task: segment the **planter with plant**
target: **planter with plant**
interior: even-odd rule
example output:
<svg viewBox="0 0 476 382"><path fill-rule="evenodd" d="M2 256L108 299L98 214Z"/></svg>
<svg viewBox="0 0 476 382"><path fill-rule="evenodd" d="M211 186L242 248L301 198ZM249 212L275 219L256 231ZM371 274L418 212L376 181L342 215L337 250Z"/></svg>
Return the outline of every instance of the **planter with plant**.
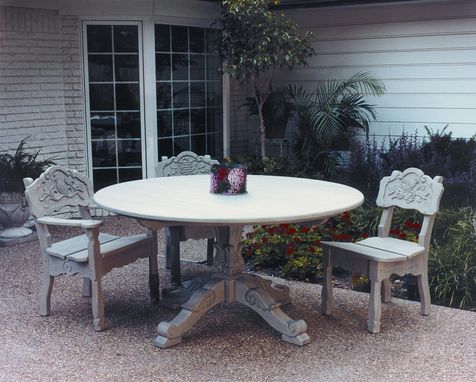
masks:
<svg viewBox="0 0 476 382"><path fill-rule="evenodd" d="M38 160L39 150L33 153L26 152L24 148L26 137L19 144L14 154L6 153L0 155L0 225L3 227L0 230L0 237L9 239L28 236L32 231L22 226L29 217L30 213L24 194L23 178L28 177L35 178L39 177L46 168L54 164L51 160L47 159L43 160Z"/></svg>
<svg viewBox="0 0 476 382"><path fill-rule="evenodd" d="M264 116L264 106L272 91L271 85L274 75L277 70L286 68L291 69L299 65L305 65L307 59L313 56L315 52L311 45L312 33L299 33L297 24L278 11L271 11L269 7L279 5L279 0L223 0L221 16L215 21L222 27L223 38L220 51L223 62L222 71L242 84L246 84L250 86L253 93L253 98L260 121L259 132L262 158L266 157L265 147L266 127Z"/></svg>

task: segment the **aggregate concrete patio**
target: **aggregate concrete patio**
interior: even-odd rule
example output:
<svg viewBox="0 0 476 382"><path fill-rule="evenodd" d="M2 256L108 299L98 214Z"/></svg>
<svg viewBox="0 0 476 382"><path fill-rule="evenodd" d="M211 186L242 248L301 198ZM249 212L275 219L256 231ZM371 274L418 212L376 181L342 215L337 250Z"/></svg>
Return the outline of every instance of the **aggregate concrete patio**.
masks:
<svg viewBox="0 0 476 382"><path fill-rule="evenodd" d="M79 277L62 277L57 279L53 291L51 317L40 317L37 313L37 299L40 282L41 260L37 241L0 249L0 381L270 381L474 381L476 374L476 313L436 306L429 317L419 316L419 303L396 299L383 305L382 332L374 336L366 331L368 294L335 288L336 315L329 318L318 313L321 286L317 285L279 280L290 285L293 304L284 309L292 318L302 318L307 322L311 343L301 348L282 342L256 313L237 304L214 308L185 335L183 343L168 349L157 349L153 344L158 322L172 319L177 312L151 303L148 294L148 267L146 259L113 271L104 278L105 307L108 329L100 333L93 332L90 304L90 299L81 297L81 281ZM118 217L106 218L108 231L117 234L133 233L142 230L135 222ZM184 279L211 271L206 265L183 263ZM185 256L193 256L196 252L205 253L205 241L184 243ZM162 287L169 284L168 272L164 268L163 256L159 257ZM54 230L56 237L64 237L71 229ZM163 238L161 234L160 255L164 253Z"/></svg>

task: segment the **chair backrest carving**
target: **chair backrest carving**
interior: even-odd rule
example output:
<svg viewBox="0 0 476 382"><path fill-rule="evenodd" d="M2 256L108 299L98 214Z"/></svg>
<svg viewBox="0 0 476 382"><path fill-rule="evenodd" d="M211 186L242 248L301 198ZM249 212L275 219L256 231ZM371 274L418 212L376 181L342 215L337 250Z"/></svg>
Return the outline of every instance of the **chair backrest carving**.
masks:
<svg viewBox="0 0 476 382"><path fill-rule="evenodd" d="M433 179L423 173L420 169L414 168L408 168L402 172L398 171L393 171L391 176L385 177L381 180L379 192L376 202L378 206L386 208L395 206L407 209L414 209L426 215L434 215L439 209L440 200L443 192L442 177L438 175Z"/></svg>
<svg viewBox="0 0 476 382"><path fill-rule="evenodd" d="M81 174L75 170L65 168L59 165L55 165L47 169L41 176L26 187L25 195L27 199L33 216L38 217L46 216L60 211L65 207L86 207L92 204L93 189L89 178ZM27 178L23 181L27 184Z"/></svg>
<svg viewBox="0 0 476 382"><path fill-rule="evenodd" d="M175 157L168 158L166 157L162 157L162 161L157 164L156 169L156 176L159 177L175 176L180 175L186 175L209 174L213 164L219 164L218 160L211 159L209 155L199 156L193 152L189 151L183 151Z"/></svg>

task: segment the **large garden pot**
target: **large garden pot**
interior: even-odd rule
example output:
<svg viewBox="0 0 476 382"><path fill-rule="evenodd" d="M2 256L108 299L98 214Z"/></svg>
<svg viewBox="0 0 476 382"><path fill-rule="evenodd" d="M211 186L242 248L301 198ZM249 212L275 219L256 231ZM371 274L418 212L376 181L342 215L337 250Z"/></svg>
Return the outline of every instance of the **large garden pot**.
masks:
<svg viewBox="0 0 476 382"><path fill-rule="evenodd" d="M30 216L30 211L27 202L23 193L15 192L0 192L0 225L2 226L0 230L0 238L15 238L24 237L30 235L33 231L23 226Z"/></svg>

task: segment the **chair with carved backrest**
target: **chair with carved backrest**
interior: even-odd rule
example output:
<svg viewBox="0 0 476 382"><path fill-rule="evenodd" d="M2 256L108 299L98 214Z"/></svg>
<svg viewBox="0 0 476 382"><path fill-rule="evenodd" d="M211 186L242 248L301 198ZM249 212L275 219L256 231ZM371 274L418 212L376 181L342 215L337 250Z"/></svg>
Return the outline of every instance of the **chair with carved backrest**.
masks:
<svg viewBox="0 0 476 382"><path fill-rule="evenodd" d="M213 264L213 248L215 233L214 229L209 229L205 230L201 228L186 226L168 227L167 232L166 259L166 266L171 269L173 285L180 285L181 281L180 270L180 241L191 239L198 240L196 239L207 238L207 258L206 263L209 265ZM175 157L168 158L164 155L156 167L156 176L160 177L186 175L209 174L213 165L220 163L212 158L208 155L200 156L190 151L183 151Z"/></svg>
<svg viewBox="0 0 476 382"><path fill-rule="evenodd" d="M378 333L380 329L381 305L381 288L383 295L383 302L389 302L391 298L390 276L394 274L403 275L408 273L416 276L421 303L421 315L430 315L430 295L428 279L428 256L431 234L436 213L438 212L440 200L443 192L442 177L438 176L432 179L417 168L409 168L402 172L393 170L391 176L385 177L381 180L376 204L384 209L378 228L378 236L365 239L354 243L334 242L321 242L324 253L324 279L322 291L322 313L330 316L332 309L332 266L339 266L368 275L370 280L370 295L368 319L368 330L373 333ZM417 243L389 237L392 217L395 207L416 210L423 214L423 220Z"/></svg>
<svg viewBox="0 0 476 382"><path fill-rule="evenodd" d="M40 316L50 315L50 301L54 277L61 275L73 275L78 274L83 277L83 296L92 297L93 324L96 331L102 331L106 325L104 317L104 302L101 278L114 268L123 266L133 262L140 258L149 258L149 282L152 298L159 299L159 285L157 259L157 235L152 230L145 234L120 237L98 232L103 221L93 219L88 209L92 204L93 191L89 178L73 170L56 165L49 168L37 179L25 178L24 182L26 189L25 194L33 216L38 234L43 263L42 280L39 305ZM54 243L48 228L50 226L82 227L85 234ZM78 208L82 219L67 219L55 216L68 207Z"/></svg>

